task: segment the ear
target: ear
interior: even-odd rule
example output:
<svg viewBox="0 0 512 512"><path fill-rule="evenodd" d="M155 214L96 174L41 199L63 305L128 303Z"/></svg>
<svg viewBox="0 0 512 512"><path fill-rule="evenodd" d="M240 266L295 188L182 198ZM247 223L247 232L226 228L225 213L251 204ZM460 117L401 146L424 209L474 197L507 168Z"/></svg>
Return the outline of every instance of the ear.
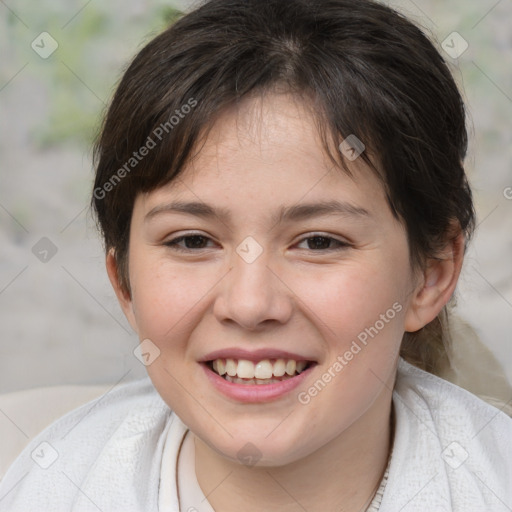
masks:
<svg viewBox="0 0 512 512"><path fill-rule="evenodd" d="M129 292L122 287L119 277L119 269L114 249L110 249L106 256L106 268L109 279L118 299L120 305L124 314L134 331L138 332L134 313L133 302Z"/></svg>
<svg viewBox="0 0 512 512"><path fill-rule="evenodd" d="M447 303L454 293L463 263L465 244L464 234L459 229L458 234L450 240L437 257L429 260L418 285L413 294L410 305L405 317L405 331L414 332L420 329L433 320Z"/></svg>

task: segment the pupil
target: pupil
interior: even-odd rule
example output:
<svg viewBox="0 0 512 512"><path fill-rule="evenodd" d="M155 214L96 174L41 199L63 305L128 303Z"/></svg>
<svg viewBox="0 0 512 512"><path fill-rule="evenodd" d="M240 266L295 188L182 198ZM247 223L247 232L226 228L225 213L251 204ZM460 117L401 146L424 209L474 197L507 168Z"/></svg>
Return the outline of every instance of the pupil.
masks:
<svg viewBox="0 0 512 512"><path fill-rule="evenodd" d="M189 248L202 248L202 246L201 242L204 242L204 237L200 235L192 235L194 236L190 236L186 237L185 241L185 245ZM197 243L190 243L191 240L193 240ZM199 242L197 241L200 240Z"/></svg>
<svg viewBox="0 0 512 512"><path fill-rule="evenodd" d="M310 249L323 249L328 248L331 240L325 237L317 236L309 239L308 244ZM309 242L314 241L316 242L311 243Z"/></svg>

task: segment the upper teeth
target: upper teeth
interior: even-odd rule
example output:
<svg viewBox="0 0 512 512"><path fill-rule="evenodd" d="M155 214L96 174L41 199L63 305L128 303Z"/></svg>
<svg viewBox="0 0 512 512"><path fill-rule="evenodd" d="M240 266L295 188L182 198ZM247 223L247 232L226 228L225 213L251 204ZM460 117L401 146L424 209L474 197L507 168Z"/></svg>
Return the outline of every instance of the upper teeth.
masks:
<svg viewBox="0 0 512 512"><path fill-rule="evenodd" d="M269 379L273 377L281 377L286 374L291 376L302 372L307 365L307 361L300 361L279 359L272 361L267 358L256 363L248 360L222 359L217 359L213 361L213 369L221 376L226 374L232 377L236 376L240 378L251 379Z"/></svg>

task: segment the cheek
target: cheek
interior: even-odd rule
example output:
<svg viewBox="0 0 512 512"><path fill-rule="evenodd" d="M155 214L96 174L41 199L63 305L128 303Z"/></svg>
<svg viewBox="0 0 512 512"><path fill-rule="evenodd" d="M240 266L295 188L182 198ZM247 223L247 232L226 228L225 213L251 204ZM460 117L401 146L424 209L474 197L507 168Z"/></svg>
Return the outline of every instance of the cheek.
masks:
<svg viewBox="0 0 512 512"><path fill-rule="evenodd" d="M179 265L163 257L160 251L154 251L150 249L141 254L134 254L134 259L131 263L130 273L133 277L132 296L135 317L141 338L148 338L160 348L163 358L176 361L172 356L187 349L188 340L200 321L211 301L211 295L222 274L211 266L199 264L195 265Z"/></svg>
<svg viewBox="0 0 512 512"><path fill-rule="evenodd" d="M398 284L392 275L384 275L376 269L372 271L369 265L364 271L340 273L338 279L330 279L330 287L321 287L323 292L309 297L319 319L316 323L326 346L326 358L322 363L315 380L309 382L307 387L299 389L297 397L304 414L316 420L309 427L320 445L343 431L371 407L375 400L390 388L403 333L404 308Z"/></svg>
<svg viewBox="0 0 512 512"><path fill-rule="evenodd" d="M295 281L297 294L310 312L312 317L323 332L325 339L329 340L340 350L368 328L378 323L377 327L389 333L392 323L395 333L400 331L400 310L404 309L403 305L405 280L402 274L392 267L385 267L382 262L367 262L363 265L355 264L336 269L328 273L324 271L314 274L297 276ZM384 315L385 329L382 329L381 315ZM384 273L381 268L389 268Z"/></svg>
<svg viewBox="0 0 512 512"><path fill-rule="evenodd" d="M166 339L179 337L179 333L187 329L187 325L194 316L196 310L201 309L201 301L211 287L201 273L180 269L161 258L152 257L151 253L143 258L135 257L131 264L132 296L135 316L139 330L140 335L151 339L156 345L163 345Z"/></svg>
<svg viewBox="0 0 512 512"><path fill-rule="evenodd" d="M302 389L301 401L309 410L312 417L319 418L328 431L336 431L359 417L380 393L392 377L403 334L403 325L406 308L404 291L408 286L407 261L401 261L399 253L392 265L382 260L371 262L367 261L365 265L348 268L333 275L326 286L317 280L318 287L315 295L310 295L311 304L314 304L322 325L322 336L328 345L328 358L323 362L321 375L313 387ZM336 403L337 407L325 407Z"/></svg>

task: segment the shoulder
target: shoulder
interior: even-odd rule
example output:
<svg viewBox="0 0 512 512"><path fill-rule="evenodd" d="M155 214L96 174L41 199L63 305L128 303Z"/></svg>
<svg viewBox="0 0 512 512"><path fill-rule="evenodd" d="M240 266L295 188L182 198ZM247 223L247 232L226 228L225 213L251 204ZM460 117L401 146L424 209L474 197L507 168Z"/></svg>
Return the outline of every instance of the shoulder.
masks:
<svg viewBox="0 0 512 512"><path fill-rule="evenodd" d="M512 419L500 410L454 384L417 368L400 359L393 397L396 427L390 470L390 480L386 503L401 503L406 511L421 511L427 501L432 504L432 509L453 511L474 510L505 510L503 503L512 503Z"/></svg>
<svg viewBox="0 0 512 512"><path fill-rule="evenodd" d="M122 384L115 385L98 397L72 410L55 421L45 429L33 440L32 445L40 438L71 442L83 439L93 431L95 436L106 437L112 434L126 421L132 417L143 418L155 417L167 407L155 389L149 377L145 377ZM141 428L148 427L141 422Z"/></svg>
<svg viewBox="0 0 512 512"><path fill-rule="evenodd" d="M397 378L395 386L395 397L401 401L420 410L428 410L429 414L438 425L441 430L445 427L451 430L455 424L469 429L469 424L477 428L479 423L488 420L493 420L489 427L496 427L512 434L512 419L499 408L492 405L463 388L442 378L422 370L408 363L404 359L400 358L398 367Z"/></svg>
<svg viewBox="0 0 512 512"><path fill-rule="evenodd" d="M496 448L496 454L505 453L511 458L507 461L508 466L512 468L512 419L500 409L490 404L463 388L411 365L404 360L400 358L394 394L395 407L407 408L409 417L412 413L417 421L434 430L439 439L443 442L451 442L456 438L461 445L465 441L470 445L478 444L489 449ZM508 445L504 452L499 446L506 440Z"/></svg>
<svg viewBox="0 0 512 512"><path fill-rule="evenodd" d="M128 458L137 459L143 451L155 446L161 436L171 412L154 387L148 377L116 386L97 398L69 412L54 422L37 435L26 447L10 467L0 483L0 510L15 510L18 503L26 504L37 497L42 511L60 506L69 508L69 503L79 490L72 482L82 482L87 479L93 465L96 469L103 464L106 469L112 460L118 465L129 462Z"/></svg>

